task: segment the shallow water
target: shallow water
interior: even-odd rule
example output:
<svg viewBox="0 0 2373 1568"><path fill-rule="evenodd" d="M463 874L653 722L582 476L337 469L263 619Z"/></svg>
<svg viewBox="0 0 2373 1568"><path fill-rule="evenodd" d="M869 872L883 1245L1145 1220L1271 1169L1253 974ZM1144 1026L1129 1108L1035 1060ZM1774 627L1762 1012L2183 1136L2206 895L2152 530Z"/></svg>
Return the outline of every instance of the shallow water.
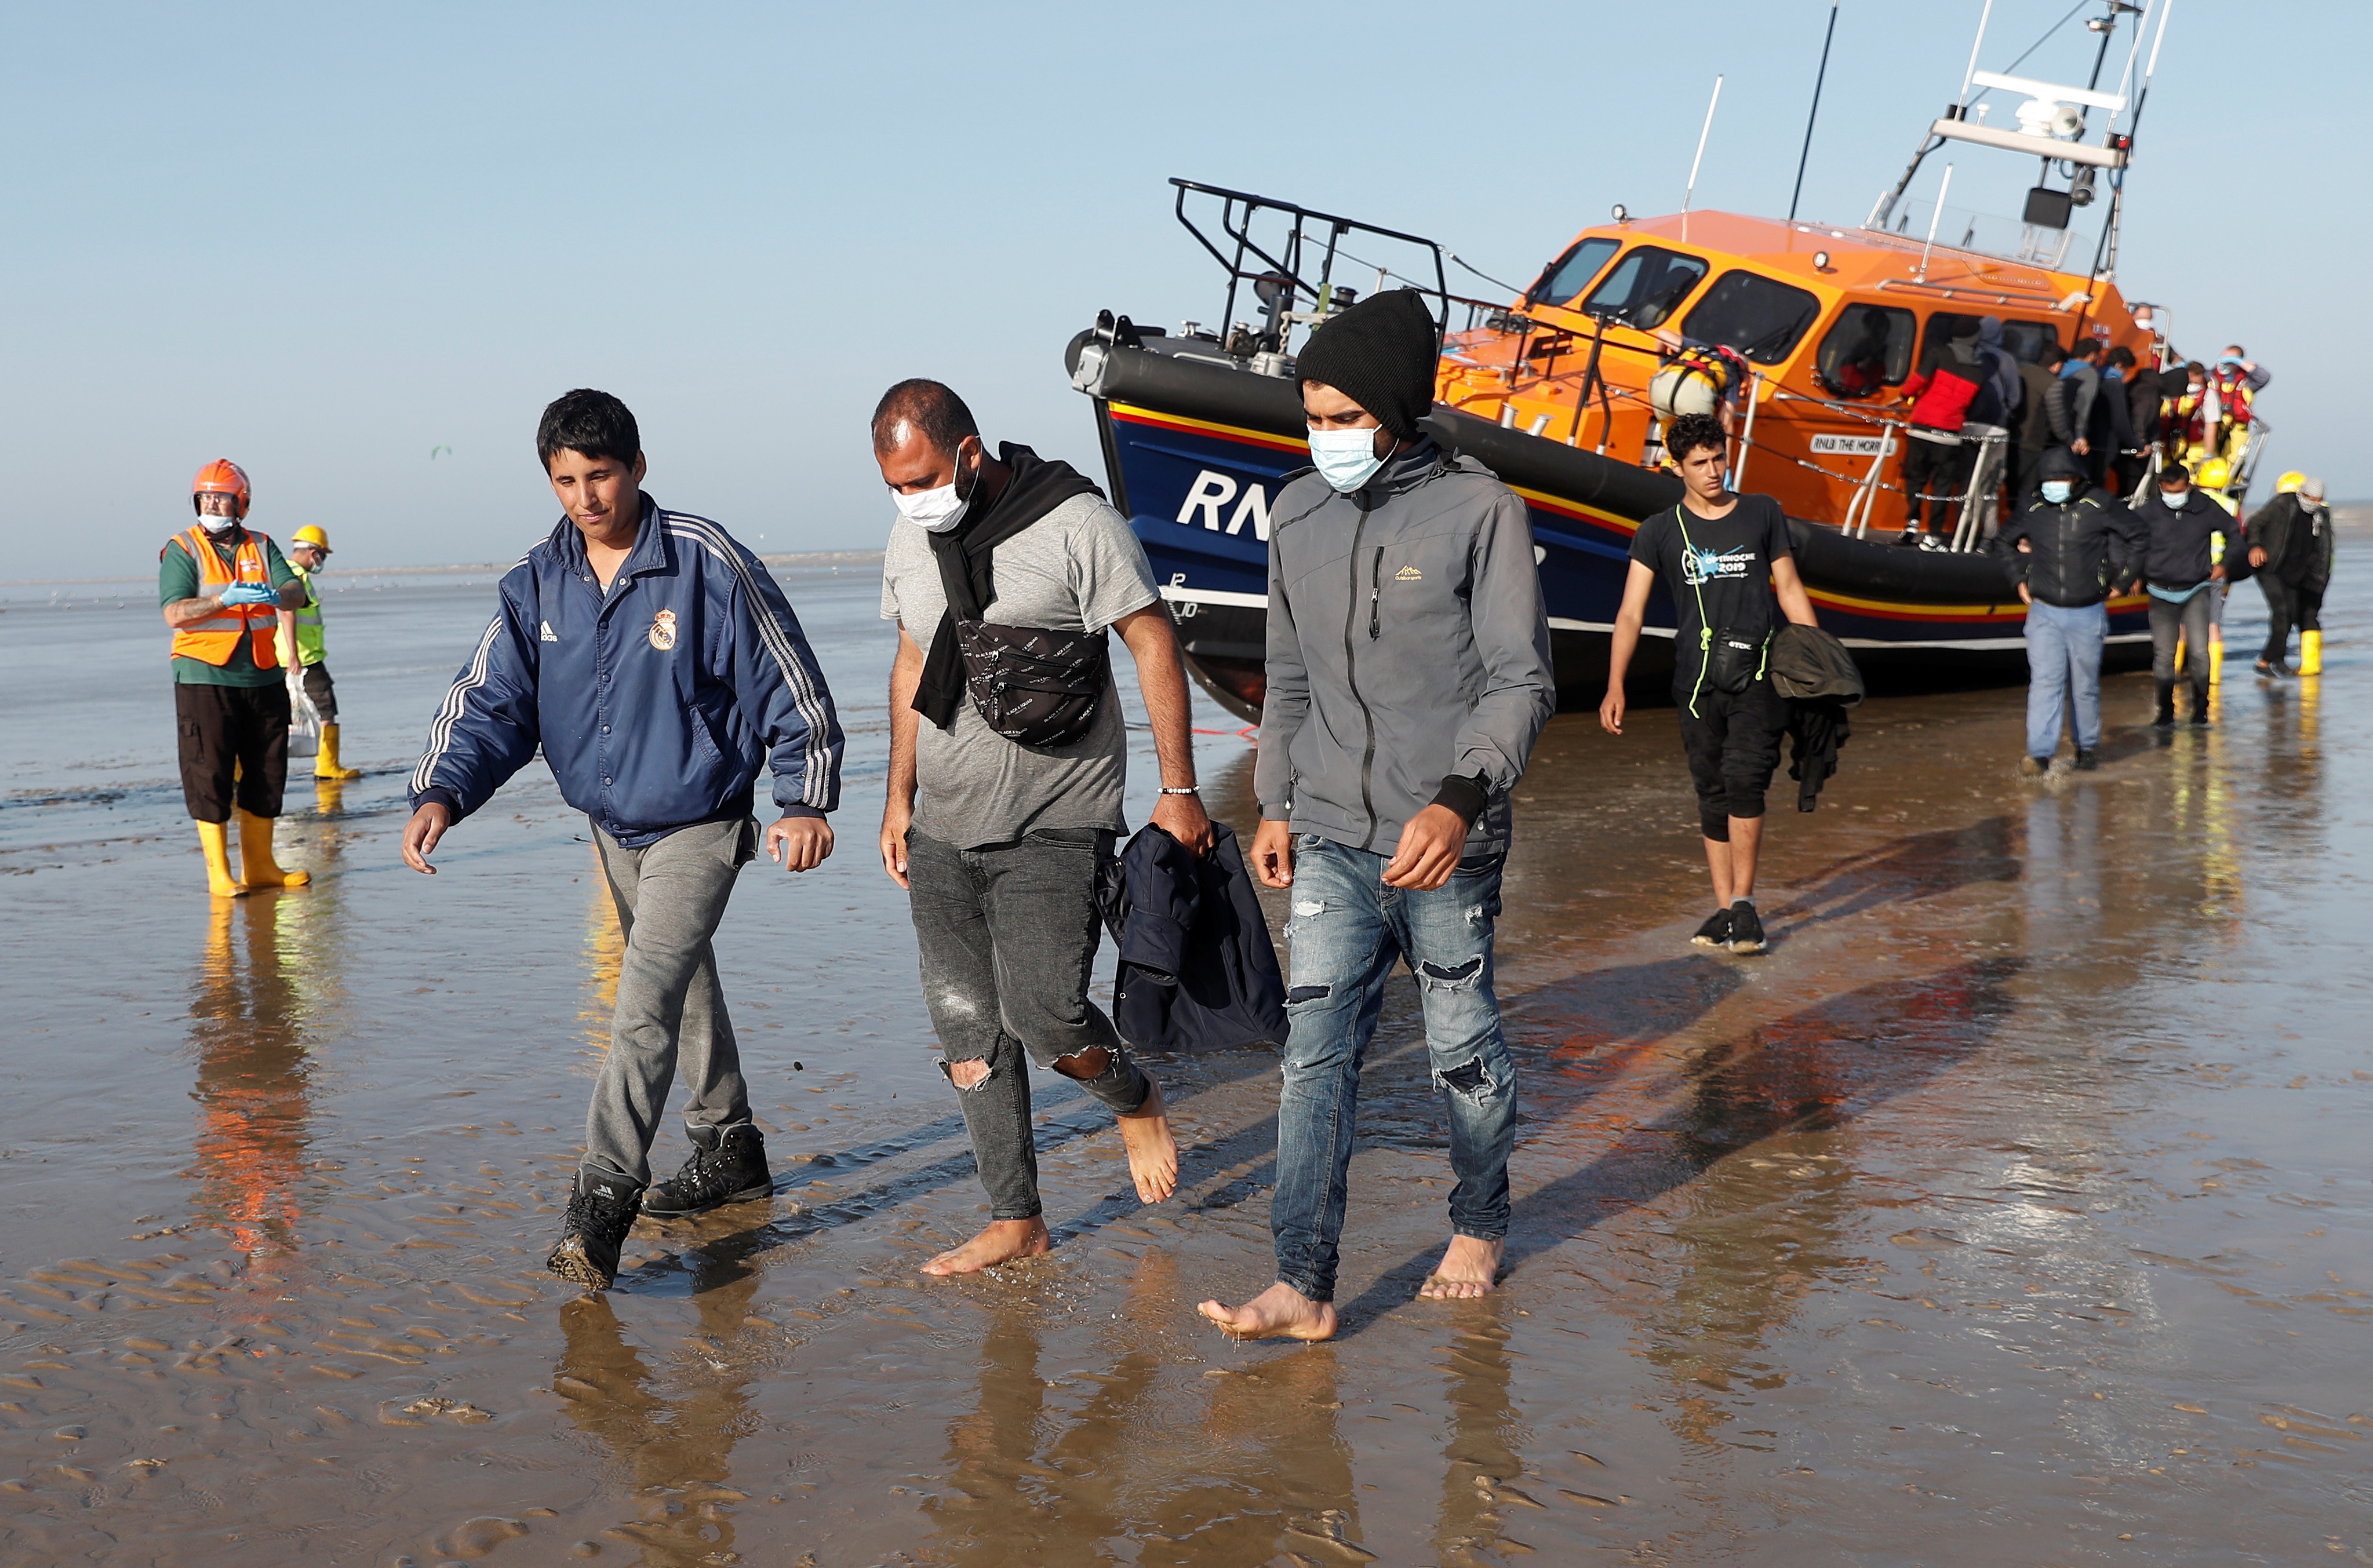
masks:
<svg viewBox="0 0 2373 1568"><path fill-rule="evenodd" d="M542 1273L605 1030L616 935L585 836L538 769L449 839L433 880L396 862L403 779L428 713L491 603L485 579L383 578L330 598L330 645L361 782L292 793L280 843L314 886L210 906L174 782L163 634L145 593L13 591L0 630L17 679L0 701L0 858L9 899L0 1163L0 1563L1197 1563L2373 1562L2373 1271L2363 1128L2373 1097L2363 914L2373 830L2373 580L2348 536L2324 677L2265 687L2235 660L2212 732L2152 742L2146 679L2113 678L2101 772L2017 782L2019 691L1870 703L1817 815L1774 814L1762 900L1774 950L1746 959L1690 948L1703 880L1670 713L1641 713L1620 742L1561 715L1524 788L1501 960L1526 1107L1506 1288L1477 1305L1411 1301L1441 1239L1448 1172L1405 976L1371 1062L1344 1268L1345 1334L1328 1346L1234 1345L1191 1307L1266 1283L1276 1059L1255 1051L1160 1063L1186 1151L1179 1197L1139 1206L1107 1118L1052 1079L1039 1082L1052 1257L964 1282L925 1282L914 1265L983 1219L959 1118L931 1063L903 905L873 860L887 657L871 572L785 572L852 731L840 854L807 879L754 866L719 942L754 1093L780 1173L775 1201L636 1233L620 1289L590 1297ZM1221 815L1249 827L1249 748L1207 706L1204 774ZM2262 617L2245 587L2231 617L2241 652Z"/></svg>

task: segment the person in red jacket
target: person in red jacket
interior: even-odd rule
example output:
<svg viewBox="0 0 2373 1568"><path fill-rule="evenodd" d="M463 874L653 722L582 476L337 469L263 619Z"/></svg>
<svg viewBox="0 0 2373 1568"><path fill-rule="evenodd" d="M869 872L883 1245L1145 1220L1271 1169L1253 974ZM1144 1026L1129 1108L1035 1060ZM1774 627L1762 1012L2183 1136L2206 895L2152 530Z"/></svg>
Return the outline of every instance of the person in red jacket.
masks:
<svg viewBox="0 0 2373 1568"><path fill-rule="evenodd" d="M1986 375L1978 356L1978 322L1969 319L1965 335L1931 343L1919 371L1903 385L1902 393L1911 405L1901 473L1907 502L1907 523L1899 543L1927 549L1945 548L1937 535L1949 531L1950 508L1967 477L1968 450L1961 433L1970 403L1978 395Z"/></svg>

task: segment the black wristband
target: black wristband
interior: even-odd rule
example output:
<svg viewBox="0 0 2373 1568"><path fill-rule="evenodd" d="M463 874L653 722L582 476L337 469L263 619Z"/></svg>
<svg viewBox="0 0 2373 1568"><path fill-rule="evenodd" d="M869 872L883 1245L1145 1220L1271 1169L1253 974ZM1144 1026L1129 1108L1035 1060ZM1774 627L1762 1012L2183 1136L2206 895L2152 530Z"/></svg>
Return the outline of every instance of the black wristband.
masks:
<svg viewBox="0 0 2373 1568"><path fill-rule="evenodd" d="M1470 776L1445 776L1432 804L1447 807L1459 817L1463 825L1470 828L1486 807L1489 798L1482 774Z"/></svg>

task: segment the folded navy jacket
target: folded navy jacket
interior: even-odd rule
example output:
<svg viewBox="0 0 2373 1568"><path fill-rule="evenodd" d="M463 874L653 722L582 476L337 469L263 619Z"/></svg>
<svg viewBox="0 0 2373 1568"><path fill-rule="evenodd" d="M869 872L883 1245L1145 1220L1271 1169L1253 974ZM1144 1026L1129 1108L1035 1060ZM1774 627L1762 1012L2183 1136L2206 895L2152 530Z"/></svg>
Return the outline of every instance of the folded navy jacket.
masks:
<svg viewBox="0 0 2373 1568"><path fill-rule="evenodd" d="M1188 1051L1221 1050L1286 1040L1285 984L1262 911L1233 830L1215 822L1213 849L1199 859L1165 831L1150 824L1138 831L1105 867L1098 889L1101 912L1118 947L1113 1021L1126 1042L1142 1048Z"/></svg>

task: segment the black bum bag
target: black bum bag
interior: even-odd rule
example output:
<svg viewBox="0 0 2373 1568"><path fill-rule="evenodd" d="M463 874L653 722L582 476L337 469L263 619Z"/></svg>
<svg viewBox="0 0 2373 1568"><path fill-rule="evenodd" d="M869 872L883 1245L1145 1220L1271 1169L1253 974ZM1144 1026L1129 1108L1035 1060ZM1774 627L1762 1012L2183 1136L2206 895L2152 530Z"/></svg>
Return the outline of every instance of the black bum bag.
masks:
<svg viewBox="0 0 2373 1568"><path fill-rule="evenodd" d="M955 624L969 699L985 722L999 736L1025 747L1052 748L1071 745L1087 736L1111 678L1106 631L1073 632L959 620Z"/></svg>

